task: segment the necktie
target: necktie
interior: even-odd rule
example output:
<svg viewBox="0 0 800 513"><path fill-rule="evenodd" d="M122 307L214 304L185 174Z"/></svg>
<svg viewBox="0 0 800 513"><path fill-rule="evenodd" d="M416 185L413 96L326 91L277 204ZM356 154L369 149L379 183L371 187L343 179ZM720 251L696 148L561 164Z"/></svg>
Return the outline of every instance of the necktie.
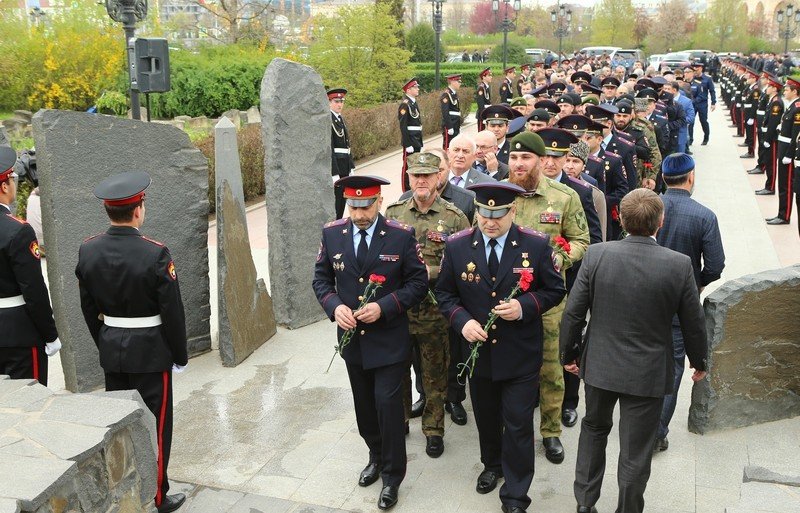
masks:
<svg viewBox="0 0 800 513"><path fill-rule="evenodd" d="M361 229L359 232L361 239L358 246L356 257L357 262L360 268L364 266L367 257L368 249L366 238L367 238L367 234L366 230Z"/></svg>
<svg viewBox="0 0 800 513"><path fill-rule="evenodd" d="M462 179L460 176L453 176L450 181L455 186L460 186L460 183Z"/></svg>
<svg viewBox="0 0 800 513"><path fill-rule="evenodd" d="M490 239L489 244L491 249L490 249L488 261L488 265L490 273L493 279L496 278L499 268L499 262L498 257L496 251L496 247L498 243L496 239Z"/></svg>

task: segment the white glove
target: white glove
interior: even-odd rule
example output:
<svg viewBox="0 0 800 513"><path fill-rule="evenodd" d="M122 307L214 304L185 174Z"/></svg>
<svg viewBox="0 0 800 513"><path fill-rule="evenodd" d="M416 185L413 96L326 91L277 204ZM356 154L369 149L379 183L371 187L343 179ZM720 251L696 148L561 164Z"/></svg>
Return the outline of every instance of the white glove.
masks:
<svg viewBox="0 0 800 513"><path fill-rule="evenodd" d="M45 352L48 357L53 356L58 353L62 346L62 344L59 338L56 338L55 340L49 343L46 343Z"/></svg>
<svg viewBox="0 0 800 513"><path fill-rule="evenodd" d="M332 177L332 181L335 185L335 182L339 180L339 176L337 175L333 175Z"/></svg>
<svg viewBox="0 0 800 513"><path fill-rule="evenodd" d="M182 373L188 366L188 362L187 365L182 366L177 364L173 364L172 371L176 373Z"/></svg>
<svg viewBox="0 0 800 513"><path fill-rule="evenodd" d="M763 144L764 147L766 148L770 148L770 143L765 141Z"/></svg>
<svg viewBox="0 0 800 513"><path fill-rule="evenodd" d="M782 160L782 164L788 165L788 164L792 163L792 159L788 157L783 157Z"/></svg>
<svg viewBox="0 0 800 513"><path fill-rule="evenodd" d="M452 136L454 133L454 129L450 128L452 129L448 129L447 133Z"/></svg>
<svg viewBox="0 0 800 513"><path fill-rule="evenodd" d="M754 123L754 119L750 118L752 119L748 119L746 122L747 125L753 125Z"/></svg>
<svg viewBox="0 0 800 513"><path fill-rule="evenodd" d="M406 152L407 154L411 154L414 153L414 149L413 146L410 146L406 148Z"/></svg>

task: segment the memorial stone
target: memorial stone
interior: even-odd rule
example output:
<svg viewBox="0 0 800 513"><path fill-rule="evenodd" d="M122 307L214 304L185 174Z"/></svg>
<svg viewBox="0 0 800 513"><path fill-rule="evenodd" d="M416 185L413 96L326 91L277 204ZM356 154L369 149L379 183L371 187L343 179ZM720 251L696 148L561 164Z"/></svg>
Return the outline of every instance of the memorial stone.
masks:
<svg viewBox="0 0 800 513"><path fill-rule="evenodd" d="M263 279L258 279L249 241L243 189L235 125L226 117L222 117L215 127L215 171L217 206L217 274L219 343L220 355L224 366L236 366L277 332L272 301Z"/></svg>
<svg viewBox="0 0 800 513"><path fill-rule="evenodd" d="M194 356L211 348L207 238L209 206L207 196L208 179L207 160L191 143L185 133L172 126L77 112L41 110L34 117L34 137L37 149L37 164L40 177L43 226L48 245L47 268L57 327L64 346L60 353L67 388L72 391L89 391L103 386L104 374L99 365L97 349L86 327L81 310L75 269L80 245L85 238L106 231L109 223L101 202L95 198L92 191L96 184L110 175L124 171L147 171L153 181L146 194L146 219L141 233L167 245L175 262L185 309L189 353Z"/></svg>
<svg viewBox="0 0 800 513"><path fill-rule="evenodd" d="M335 218L333 190L330 174L331 157L330 134L330 110L320 76L310 67L276 57L267 67L261 86L261 113L265 158L265 176L269 250L269 271L272 297L277 322L290 328L297 328L325 318L313 293L311 281L324 223Z"/></svg>

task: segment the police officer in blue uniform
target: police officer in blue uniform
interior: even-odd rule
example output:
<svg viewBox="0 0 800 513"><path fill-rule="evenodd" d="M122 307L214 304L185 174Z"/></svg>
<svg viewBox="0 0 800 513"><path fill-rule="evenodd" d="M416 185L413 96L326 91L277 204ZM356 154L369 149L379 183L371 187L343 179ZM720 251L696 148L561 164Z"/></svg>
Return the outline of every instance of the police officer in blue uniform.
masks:
<svg viewBox="0 0 800 513"><path fill-rule="evenodd" d="M8 375L13 379L35 379L47 386L48 366L47 356L55 354L60 346L47 289L42 273L39 245L33 229L28 223L13 216L9 206L16 198L18 176L14 172L14 166L17 160L16 152L10 147L0 146L0 325L2 329L0 336L0 374Z"/></svg>
<svg viewBox="0 0 800 513"><path fill-rule="evenodd" d="M716 107L716 95L715 86L711 77L704 73L705 65L702 61L698 60L691 64L695 71L695 76L692 85L693 101L696 114L700 121L704 136L701 145L707 145L709 139L710 131L708 120L709 103L709 95L711 104L711 111L714 111ZM693 130L690 130L690 141L693 141Z"/></svg>
<svg viewBox="0 0 800 513"><path fill-rule="evenodd" d="M336 182L343 186L350 216L327 224L324 228L313 280L314 293L328 317L338 325L337 340L348 330L355 329L351 342L342 351L351 385L359 432L369 448L369 461L359 478L359 486L368 486L382 477L383 485L377 506L385 511L397 504L399 487L406 473L405 425L402 381L411 358L411 347L407 311L424 299L428 290L428 274L412 228L399 222L385 219L380 213L382 200L380 187L390 182L378 177L353 175ZM383 276L385 281L372 299L363 308L359 307L372 274Z"/></svg>
<svg viewBox="0 0 800 513"><path fill-rule="evenodd" d="M144 172L128 172L110 176L95 187L94 194L102 200L111 225L107 231L89 238L80 247L76 275L78 279L82 311L89 331L99 350L100 363L105 373L106 390L137 390L156 419L158 448L158 485L155 503L159 513L176 511L185 501L185 494L166 495L169 489L167 472L171 449L173 421L172 386L172 369L180 371L188 362L185 316L175 265L166 246L142 235L139 230L145 219L145 189L151 184L150 176Z"/></svg>
<svg viewBox="0 0 800 513"><path fill-rule="evenodd" d="M470 344L481 343L474 370L469 380L470 393L478 429L481 458L484 468L477 480L476 491L483 494L492 492L501 476L506 479L499 493L503 513L524 513L531 501L528 495L534 472L533 416L543 352L542 314L559 303L565 295L564 283L557 269L547 235L514 225L515 210L514 199L525 190L513 183L480 183L469 187L476 195L477 226L455 234L447 241L436 289L440 309L452 328ZM525 271L532 273L533 281L527 291L520 291L511 300L505 301ZM493 310L499 317L485 331L484 327ZM539 143L538 154L544 153L540 138Z"/></svg>

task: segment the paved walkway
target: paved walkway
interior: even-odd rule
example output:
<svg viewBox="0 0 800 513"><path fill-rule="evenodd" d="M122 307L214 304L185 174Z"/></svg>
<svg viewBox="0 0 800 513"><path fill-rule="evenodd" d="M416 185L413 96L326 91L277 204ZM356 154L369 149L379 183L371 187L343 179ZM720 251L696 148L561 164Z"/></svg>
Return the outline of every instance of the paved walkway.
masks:
<svg viewBox="0 0 800 513"><path fill-rule="evenodd" d="M216 350L194 359L185 373L175 376L175 432L170 470L175 490L184 490L191 495L182 513L218 513L375 511L379 484L363 489L356 485L357 474L367 462L367 451L357 432L345 367L339 358L326 375L336 332L331 322L321 322L293 331L279 329L277 335L235 369L223 368ZM705 436L691 435L686 427L692 382L686 373L670 435L670 450L656 455L646 495L648 513L800 511L800 489L760 483L742 484L743 466L756 464L800 475L800 418ZM791 226L767 227L762 218L774 215L776 197L756 198L752 192L763 178L754 179L743 172L753 162L741 159L721 109L709 115L713 131L710 145L696 147L697 177L695 197L718 213L728 262L721 282L746 274L800 262L800 245L795 218ZM447 417L444 455L436 460L426 457L419 419L412 420L408 443L408 473L401 489L397 513L426 512L484 513L501 510L497 492L481 496L474 491L475 480L481 469L474 419L470 413L467 426L455 426ZM563 430L566 459L560 466L546 461L540 439L536 445L536 476L530 491L533 502L529 511L556 513L576 511L572 487L579 426ZM266 277L266 216L264 207L256 205L248 213L250 236L260 275ZM385 176L396 183L385 191L385 205L399 195L400 155L394 154L363 165L356 172ZM607 472L598 509L602 513L616 509L616 458L618 447L616 428L609 439ZM213 275L215 248L209 248ZM217 297L212 289L212 312Z"/></svg>

